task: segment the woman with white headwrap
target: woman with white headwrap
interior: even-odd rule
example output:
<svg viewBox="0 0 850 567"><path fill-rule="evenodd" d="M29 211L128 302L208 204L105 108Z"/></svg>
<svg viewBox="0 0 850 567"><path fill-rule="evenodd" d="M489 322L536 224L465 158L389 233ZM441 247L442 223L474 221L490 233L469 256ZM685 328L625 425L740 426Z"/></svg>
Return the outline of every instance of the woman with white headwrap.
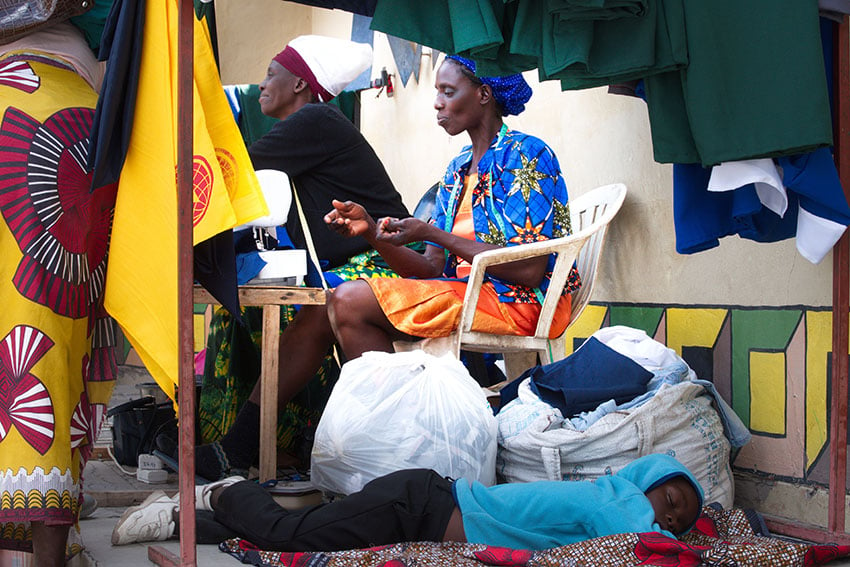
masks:
<svg viewBox="0 0 850 567"><path fill-rule="evenodd" d="M357 200L373 218L388 216L405 218L409 214L376 153L352 122L330 101L371 64L372 53L370 45L325 36L307 35L294 38L269 63L266 76L259 86L259 105L263 114L280 120L248 149L255 170L279 170L291 177L329 286L358 277L391 277L395 276L364 238L346 238L327 229L323 219L334 199ZM247 470L257 458L259 446L259 384L261 316L258 308L244 308L242 326L223 309L218 309L210 325L199 414L202 435L207 442L196 449L196 473L215 480L226 470ZM282 452L309 454L309 444L302 450L306 430L317 423L338 371L334 360L326 358L328 345L306 342L299 347L312 362L303 369L305 380L283 384L280 390L278 439ZM295 203L290 207L285 229L296 248L307 249L307 240ZM302 306L297 314L290 307L282 310L283 333L308 325L312 306ZM157 439L159 450L176 458L177 441L164 435Z"/></svg>

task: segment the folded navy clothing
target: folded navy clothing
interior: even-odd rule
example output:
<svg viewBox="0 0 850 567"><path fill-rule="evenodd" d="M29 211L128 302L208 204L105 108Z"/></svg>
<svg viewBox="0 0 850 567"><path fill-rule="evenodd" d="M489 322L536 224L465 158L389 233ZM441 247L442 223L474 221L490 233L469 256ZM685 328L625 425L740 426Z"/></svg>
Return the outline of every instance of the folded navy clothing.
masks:
<svg viewBox="0 0 850 567"><path fill-rule="evenodd" d="M516 380L516 384L529 377L531 390L545 402L559 409L565 418L594 409L600 404L612 399L618 404L627 402L647 391L647 384L654 374L629 358L617 352L595 338L590 336L572 355L551 364L532 367Z"/></svg>

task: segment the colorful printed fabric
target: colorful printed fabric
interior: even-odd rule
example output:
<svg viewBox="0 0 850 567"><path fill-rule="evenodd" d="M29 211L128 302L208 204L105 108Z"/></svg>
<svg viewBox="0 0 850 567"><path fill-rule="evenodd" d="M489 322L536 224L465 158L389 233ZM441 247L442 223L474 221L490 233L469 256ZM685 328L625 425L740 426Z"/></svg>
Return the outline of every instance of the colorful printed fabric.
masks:
<svg viewBox="0 0 850 567"><path fill-rule="evenodd" d="M245 307L243 311L244 327L239 326L225 309L218 309L211 320L199 410L199 421L203 442L208 443L218 440L229 430L239 410L248 398L259 376L261 364L262 312L259 307ZM305 436L315 427L339 374L339 367L329 352L312 381L278 413L278 447L308 461L310 445L304 445ZM351 258L349 262L326 273L329 284L361 278L397 278L375 251L368 251ZM281 333L293 319L297 311L293 306L281 306Z"/></svg>
<svg viewBox="0 0 850 567"><path fill-rule="evenodd" d="M0 548L31 550L30 521L42 521L49 525L70 525L75 523L81 502L81 474L104 419L116 374L114 326L102 306L110 226L116 195L115 184L91 190L91 176L85 169L90 133L97 96L83 79L64 65L47 57L13 54L0 61L0 98L3 102L0 131L0 295L4 301L0 319Z"/></svg>
<svg viewBox="0 0 850 567"><path fill-rule="evenodd" d="M111 247L107 286L104 303L154 379L167 394L172 394L178 379L178 218L176 205L177 107L177 0L144 2L143 34L119 34L113 39L133 50L141 50L137 92L132 123L132 139L120 172L120 198L116 204L111 236ZM234 227L269 213L250 160L221 84L206 24L194 19L193 139L192 176L193 181L192 218L193 243L198 244ZM108 105L110 80L106 77L102 109Z"/></svg>
<svg viewBox="0 0 850 567"><path fill-rule="evenodd" d="M571 234L571 226L567 190L556 155L544 142L535 137L503 127L488 150L480 159L478 165L479 180L473 191L473 216L476 240L505 247L557 238ZM468 145L449 165L437 192L433 223L449 232L458 208L464 180L471 164L472 150ZM509 283L485 274L485 281L492 282L502 302L540 303L534 288ZM574 267L568 278L564 293L572 292L580 288L580 278ZM457 256L448 252L444 274L449 277L456 277ZM549 283L554 262L554 254L550 261L540 289L545 291Z"/></svg>
<svg viewBox="0 0 850 567"><path fill-rule="evenodd" d="M680 541L657 533L635 533L607 536L565 546L536 552L495 547L478 544L444 543L406 543L368 549L337 552L273 552L260 550L245 540L233 539L220 544L220 549L247 564L264 567L291 567L313 565L332 567L356 565L360 567L399 567L417 565L427 565L435 567L474 567L491 566L514 567L559 567L567 565L592 565L596 567L628 567L642 565L661 565L673 567L770 565L774 567L818 566L837 558L850 556L850 545L812 545L756 535L742 509L717 510L706 506L695 528Z"/></svg>
<svg viewBox="0 0 850 567"><path fill-rule="evenodd" d="M426 338L447 337L458 328L467 285L465 281L432 279L424 280L409 278L388 280L375 278L367 280L384 313L396 329L412 336ZM490 283L485 283L481 288L471 331L501 335L530 336L535 333L541 308L538 303L501 302ZM571 296L567 294L561 297L554 313L549 337L554 338L563 333L571 319Z"/></svg>

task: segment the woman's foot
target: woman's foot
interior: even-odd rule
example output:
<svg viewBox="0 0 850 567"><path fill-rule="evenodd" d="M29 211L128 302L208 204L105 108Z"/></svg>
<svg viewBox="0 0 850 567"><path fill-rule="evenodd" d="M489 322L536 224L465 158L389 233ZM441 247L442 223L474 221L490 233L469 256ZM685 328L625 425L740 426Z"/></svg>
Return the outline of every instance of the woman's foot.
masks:
<svg viewBox="0 0 850 567"><path fill-rule="evenodd" d="M259 431L260 409L258 405L249 401L242 406L228 432L219 441L195 447L195 475L207 480L215 481L230 475L238 475L247 476L247 471L259 456ZM161 433L155 440L158 450L171 458L176 462L180 459L177 440Z"/></svg>

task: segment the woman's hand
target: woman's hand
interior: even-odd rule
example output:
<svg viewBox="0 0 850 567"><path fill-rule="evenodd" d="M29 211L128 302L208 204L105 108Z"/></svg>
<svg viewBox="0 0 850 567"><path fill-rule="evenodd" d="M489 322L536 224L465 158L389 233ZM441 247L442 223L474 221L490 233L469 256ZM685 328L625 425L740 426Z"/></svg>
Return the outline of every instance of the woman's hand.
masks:
<svg viewBox="0 0 850 567"><path fill-rule="evenodd" d="M340 234L347 237L362 236L369 241L374 241L377 228L375 222L362 205L349 201L342 202L334 199L332 203L335 208L325 215L324 220L331 229Z"/></svg>
<svg viewBox="0 0 850 567"><path fill-rule="evenodd" d="M414 217L401 219L386 217L378 221L376 238L378 242L400 246L415 242L427 240L425 236L429 225L421 220Z"/></svg>
<svg viewBox="0 0 850 567"><path fill-rule="evenodd" d="M403 277L437 277L441 274L443 260L442 249L434 249L438 251L430 256L405 247L404 244L425 239L423 235L429 234L430 225L413 218L402 219L382 218L377 224L362 206L351 201L342 202L335 199L332 203L334 209L325 215L324 219L329 228L345 236L362 236L378 252L394 271Z"/></svg>

